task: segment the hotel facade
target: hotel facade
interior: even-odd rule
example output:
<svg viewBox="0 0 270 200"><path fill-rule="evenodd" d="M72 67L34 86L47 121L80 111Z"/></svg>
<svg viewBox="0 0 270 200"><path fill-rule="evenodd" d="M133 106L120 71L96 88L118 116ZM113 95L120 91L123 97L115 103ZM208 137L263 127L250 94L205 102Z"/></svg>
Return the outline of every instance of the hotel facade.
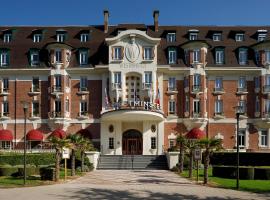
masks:
<svg viewBox="0 0 270 200"><path fill-rule="evenodd" d="M90 138L102 154L115 155L137 154L146 155L159 155L176 145L177 135L184 135L191 131L200 129L205 132L207 137L222 139L224 149L232 151L236 149L236 116L234 107L241 106L243 112L240 116L239 144L242 151L270 151L270 48L269 35L270 27L262 26L255 27L237 26L160 26L158 22L159 12L154 10L153 17L154 21L153 25L129 24L109 25L109 12L104 10L104 25L92 26L76 26L54 27L10 26L0 27L0 149L22 149L24 137L24 114L22 101L28 102L26 128L28 149L48 148L48 138L52 135L62 136L79 133Z"/></svg>

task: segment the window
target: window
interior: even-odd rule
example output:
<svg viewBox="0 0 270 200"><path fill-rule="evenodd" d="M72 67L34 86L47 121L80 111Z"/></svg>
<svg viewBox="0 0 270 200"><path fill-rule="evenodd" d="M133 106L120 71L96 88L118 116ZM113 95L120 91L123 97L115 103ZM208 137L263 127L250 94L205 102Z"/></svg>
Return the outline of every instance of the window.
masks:
<svg viewBox="0 0 270 200"><path fill-rule="evenodd" d="M169 148L174 147L174 142L175 144L174 140L175 141L174 139L169 139Z"/></svg>
<svg viewBox="0 0 270 200"><path fill-rule="evenodd" d="M152 72L145 72L144 75L144 87L147 88L151 88L152 84Z"/></svg>
<svg viewBox="0 0 270 200"><path fill-rule="evenodd" d="M254 82L255 86L255 90L257 88L260 88L260 81L259 77L255 77L254 80L255 84ZM270 82L269 83L270 85Z"/></svg>
<svg viewBox="0 0 270 200"><path fill-rule="evenodd" d="M66 99L65 102L65 111L68 112L69 112L69 99Z"/></svg>
<svg viewBox="0 0 270 200"><path fill-rule="evenodd" d="M9 79L7 78L3 78L2 82L3 80L2 85L2 92L8 92L9 90Z"/></svg>
<svg viewBox="0 0 270 200"><path fill-rule="evenodd" d="M185 112L189 112L189 96L185 96Z"/></svg>
<svg viewBox="0 0 270 200"><path fill-rule="evenodd" d="M196 99L193 101L193 110L194 114L199 114L200 112L200 100Z"/></svg>
<svg viewBox="0 0 270 200"><path fill-rule="evenodd" d="M239 103L240 108L241 106L241 112L242 110L241 114L245 114L246 112L246 100L240 100Z"/></svg>
<svg viewBox="0 0 270 200"><path fill-rule="evenodd" d="M4 116L8 117L9 115L9 102L7 101L3 101L3 105L2 110L3 111L2 116Z"/></svg>
<svg viewBox="0 0 270 200"><path fill-rule="evenodd" d="M31 66L35 66L39 65L39 51L31 51Z"/></svg>
<svg viewBox="0 0 270 200"><path fill-rule="evenodd" d="M65 40L65 33L57 33L57 42L64 42Z"/></svg>
<svg viewBox="0 0 270 200"><path fill-rule="evenodd" d="M215 113L218 114L222 114L223 112L223 101L221 100L216 100L215 103Z"/></svg>
<svg viewBox="0 0 270 200"><path fill-rule="evenodd" d="M176 59L177 61L176 57L177 57L176 49L174 48L169 48L168 51L169 64L176 64Z"/></svg>
<svg viewBox="0 0 270 200"><path fill-rule="evenodd" d="M176 89L176 78L174 77L169 77L168 86L168 90L171 91L175 91Z"/></svg>
<svg viewBox="0 0 270 200"><path fill-rule="evenodd" d="M113 60L122 60L123 58L123 54L122 47L113 47L112 51L114 52L112 52L113 56L112 55Z"/></svg>
<svg viewBox="0 0 270 200"><path fill-rule="evenodd" d="M176 40L176 33L167 33L167 42L175 42Z"/></svg>
<svg viewBox="0 0 270 200"><path fill-rule="evenodd" d="M87 101L81 101L80 104L80 115L86 115L88 110L87 105Z"/></svg>
<svg viewBox="0 0 270 200"><path fill-rule="evenodd" d="M32 91L35 92L39 92L40 91L39 86L39 77L33 77L32 82Z"/></svg>
<svg viewBox="0 0 270 200"><path fill-rule="evenodd" d="M270 51L268 50L266 50L265 53L265 61L266 63L270 63Z"/></svg>
<svg viewBox="0 0 270 200"><path fill-rule="evenodd" d="M184 88L187 88L189 85L189 79L186 77L184 77Z"/></svg>
<svg viewBox="0 0 270 200"><path fill-rule="evenodd" d="M269 114L270 114L270 100L266 99L265 102L265 114L269 115L267 117L270 117Z"/></svg>
<svg viewBox="0 0 270 200"><path fill-rule="evenodd" d="M263 130L261 131L260 140L260 145L264 147L268 146L268 131L267 130Z"/></svg>
<svg viewBox="0 0 270 200"><path fill-rule="evenodd" d="M39 117L39 102L37 101L33 101L32 104L32 116L35 117Z"/></svg>
<svg viewBox="0 0 270 200"><path fill-rule="evenodd" d="M61 82L62 77L61 79L61 75L55 75L55 83L54 92L60 92L62 88L61 87L62 83Z"/></svg>
<svg viewBox="0 0 270 200"><path fill-rule="evenodd" d="M109 140L109 149L114 149L114 138L110 137Z"/></svg>
<svg viewBox="0 0 270 200"><path fill-rule="evenodd" d="M156 137L151 137L151 149L156 149Z"/></svg>
<svg viewBox="0 0 270 200"><path fill-rule="evenodd" d="M213 36L213 41L221 41L221 33L214 33Z"/></svg>
<svg viewBox="0 0 270 200"><path fill-rule="evenodd" d="M12 36L12 34L10 33L5 33L3 37L4 43L8 43L11 42Z"/></svg>
<svg viewBox="0 0 270 200"><path fill-rule="evenodd" d="M238 57L239 61L239 64L242 65L246 65L247 63L248 56L248 52L246 48L240 48L239 51L239 59Z"/></svg>
<svg viewBox="0 0 270 200"><path fill-rule="evenodd" d="M239 42L240 41L244 41L244 34L243 33L239 33L235 35L235 41Z"/></svg>
<svg viewBox="0 0 270 200"><path fill-rule="evenodd" d="M62 51L58 49L55 51L55 62L58 63L62 63Z"/></svg>
<svg viewBox="0 0 270 200"><path fill-rule="evenodd" d="M1 66L8 66L9 64L9 52L5 50L1 50L3 51L0 50L1 56L0 58L1 58L0 62L1 61L0 65L1 63Z"/></svg>
<svg viewBox="0 0 270 200"><path fill-rule="evenodd" d="M198 38L198 33L189 33L189 40L197 40Z"/></svg>
<svg viewBox="0 0 270 200"><path fill-rule="evenodd" d="M80 40L81 42L85 42L89 41L89 34L87 33L82 33L80 36Z"/></svg>
<svg viewBox="0 0 270 200"><path fill-rule="evenodd" d="M215 90L222 90L223 88L223 81L222 77L216 77L215 82Z"/></svg>
<svg viewBox="0 0 270 200"><path fill-rule="evenodd" d="M87 85L88 81L87 77L83 76L84 77L80 77L80 91L87 91L88 83Z"/></svg>
<svg viewBox="0 0 270 200"><path fill-rule="evenodd" d="M84 50L81 50L79 54L79 59L80 65L87 65L88 63L88 51Z"/></svg>
<svg viewBox="0 0 270 200"><path fill-rule="evenodd" d="M224 49L216 49L215 54L215 58L216 64L224 64Z"/></svg>
<svg viewBox="0 0 270 200"><path fill-rule="evenodd" d="M36 43L41 42L42 38L42 34L34 34L33 37L33 42Z"/></svg>
<svg viewBox="0 0 270 200"><path fill-rule="evenodd" d="M144 47L144 60L153 60L153 56L154 58L153 53L153 47Z"/></svg>
<svg viewBox="0 0 270 200"><path fill-rule="evenodd" d="M245 89L246 87L246 78L244 77L240 77L238 81L238 88Z"/></svg>
<svg viewBox="0 0 270 200"><path fill-rule="evenodd" d="M11 141L0 141L0 148L5 149L11 149Z"/></svg>
<svg viewBox="0 0 270 200"><path fill-rule="evenodd" d="M196 87L201 85L201 78L200 74L194 74L193 80L195 88Z"/></svg>
<svg viewBox="0 0 270 200"><path fill-rule="evenodd" d="M258 30L257 33L258 31L258 35L257 40L258 42L263 41L266 39L267 34L267 30Z"/></svg>
<svg viewBox="0 0 270 200"><path fill-rule="evenodd" d="M61 101L60 100L56 100L55 103L55 112L57 113L61 113Z"/></svg>
<svg viewBox="0 0 270 200"><path fill-rule="evenodd" d="M114 75L114 81L115 87L116 89L121 88L121 72L115 72Z"/></svg>
<svg viewBox="0 0 270 200"><path fill-rule="evenodd" d="M246 131L244 130L239 130L239 138L238 136L239 143L239 147L245 147L246 145Z"/></svg>
<svg viewBox="0 0 270 200"><path fill-rule="evenodd" d="M258 96L256 96L255 105L255 112L260 112L260 102Z"/></svg>
<svg viewBox="0 0 270 200"><path fill-rule="evenodd" d="M176 105L175 100L170 100L169 103L169 114L175 114L176 110Z"/></svg>
<svg viewBox="0 0 270 200"><path fill-rule="evenodd" d="M193 63L199 63L200 61L200 50L198 49L194 49L193 54Z"/></svg>

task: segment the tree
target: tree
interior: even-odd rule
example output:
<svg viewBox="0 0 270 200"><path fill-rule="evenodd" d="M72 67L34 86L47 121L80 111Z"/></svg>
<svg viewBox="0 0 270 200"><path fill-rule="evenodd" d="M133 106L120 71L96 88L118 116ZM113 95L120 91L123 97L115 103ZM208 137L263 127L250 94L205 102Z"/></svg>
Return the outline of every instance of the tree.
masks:
<svg viewBox="0 0 270 200"><path fill-rule="evenodd" d="M85 138L82 137L82 138L79 145L78 144L78 148L81 152L81 172L84 172L85 167L84 169L85 154L85 151L88 150L94 149L93 145L91 141L89 139Z"/></svg>
<svg viewBox="0 0 270 200"><path fill-rule="evenodd" d="M208 182L208 170L210 161L210 157L211 153L215 150L218 150L222 148L222 141L221 139L209 138L204 138L199 141L199 145L203 148L205 149L204 152L204 184L207 184Z"/></svg>
<svg viewBox="0 0 270 200"><path fill-rule="evenodd" d="M198 140L196 139L187 139L186 146L185 144L187 151L188 149L189 157L189 178L192 178L193 162L193 154L194 150L198 145Z"/></svg>
<svg viewBox="0 0 270 200"><path fill-rule="evenodd" d="M53 147L53 149L54 147L56 151L55 154L55 180L56 182L59 181L60 173L60 166L61 156L61 152L64 147L70 147L70 140L68 139L61 139L57 137L51 137L49 141Z"/></svg>
<svg viewBox="0 0 270 200"><path fill-rule="evenodd" d="M182 173L183 171L184 161L184 157L185 151L184 153L186 146L187 140L184 136L180 135L177 138L177 142L179 145L180 150L179 161L179 172Z"/></svg>
<svg viewBox="0 0 270 200"><path fill-rule="evenodd" d="M75 176L76 167L75 164L76 157L75 155L76 151L79 147L83 139L81 135L79 134L72 134L68 136L69 141L70 139L71 155L71 176Z"/></svg>

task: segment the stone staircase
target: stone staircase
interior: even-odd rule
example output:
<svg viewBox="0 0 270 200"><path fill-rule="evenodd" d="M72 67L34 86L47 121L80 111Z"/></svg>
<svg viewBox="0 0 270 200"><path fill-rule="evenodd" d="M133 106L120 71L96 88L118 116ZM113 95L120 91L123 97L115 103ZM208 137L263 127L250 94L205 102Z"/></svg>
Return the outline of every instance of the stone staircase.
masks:
<svg viewBox="0 0 270 200"><path fill-rule="evenodd" d="M101 155L99 159L98 165L97 169L144 169L151 169L166 170L168 169L166 156L164 155L152 156L154 155L105 155Z"/></svg>

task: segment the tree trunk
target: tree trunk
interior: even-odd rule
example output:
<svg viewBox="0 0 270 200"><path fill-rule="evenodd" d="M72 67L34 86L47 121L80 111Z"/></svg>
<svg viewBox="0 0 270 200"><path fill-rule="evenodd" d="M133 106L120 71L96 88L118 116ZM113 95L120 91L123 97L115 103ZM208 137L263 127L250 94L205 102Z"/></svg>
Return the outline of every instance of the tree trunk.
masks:
<svg viewBox="0 0 270 200"><path fill-rule="evenodd" d="M71 176L75 176L75 151L76 150L72 149L71 156Z"/></svg>
<svg viewBox="0 0 270 200"><path fill-rule="evenodd" d="M179 160L179 172L182 173L183 172L184 158L184 151L183 144L181 141L180 145L180 149Z"/></svg>
<svg viewBox="0 0 270 200"><path fill-rule="evenodd" d="M60 173L60 156L61 158L60 150L58 149L56 149L56 155L55 170L55 181L58 182L59 181Z"/></svg>
<svg viewBox="0 0 270 200"><path fill-rule="evenodd" d="M205 153L204 168L204 184L207 184L208 182L208 172L210 157L210 153L208 149L206 149Z"/></svg>
<svg viewBox="0 0 270 200"><path fill-rule="evenodd" d="M84 151L81 151L81 172L84 172L84 160L85 156Z"/></svg>
<svg viewBox="0 0 270 200"><path fill-rule="evenodd" d="M193 164L193 150L190 149L190 154L189 167L189 178L192 178Z"/></svg>

